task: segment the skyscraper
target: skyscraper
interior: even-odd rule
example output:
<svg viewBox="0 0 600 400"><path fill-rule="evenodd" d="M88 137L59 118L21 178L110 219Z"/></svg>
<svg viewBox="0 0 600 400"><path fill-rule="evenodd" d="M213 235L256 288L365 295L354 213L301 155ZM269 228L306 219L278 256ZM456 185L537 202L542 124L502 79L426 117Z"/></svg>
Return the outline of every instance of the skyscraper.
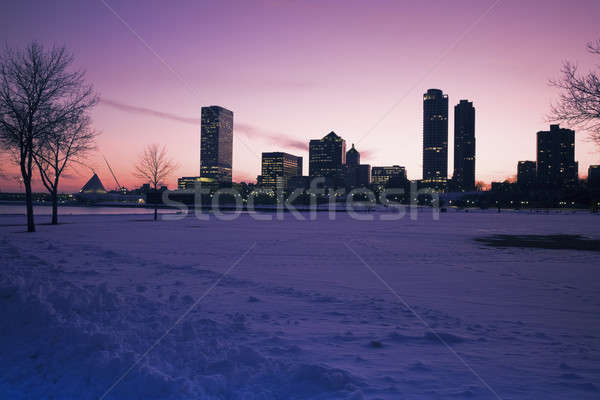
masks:
<svg viewBox="0 0 600 400"><path fill-rule="evenodd" d="M262 155L260 185L274 190L280 188L286 191L289 178L296 176L302 176L302 169L303 165L302 161L302 157L295 156L284 152L263 152Z"/></svg>
<svg viewBox="0 0 600 400"><path fill-rule="evenodd" d="M550 131L537 131L537 183L543 187L561 188L570 187L577 185L578 177L578 163L574 160L575 148L574 137L575 133L573 130L562 128L558 125L550 125Z"/></svg>
<svg viewBox="0 0 600 400"><path fill-rule="evenodd" d="M587 182L589 187L593 189L600 189L600 165L590 165L588 169L588 175Z"/></svg>
<svg viewBox="0 0 600 400"><path fill-rule="evenodd" d="M371 168L369 164L360 164L360 154L354 146L354 143L349 151L346 154L346 164L343 168L344 174L344 182L347 187L364 187L370 184L371 180Z"/></svg>
<svg viewBox="0 0 600 400"><path fill-rule="evenodd" d="M349 165L356 166L360 165L360 154L355 148L353 143L352 146L350 150L346 153L346 164Z"/></svg>
<svg viewBox="0 0 600 400"><path fill-rule="evenodd" d="M453 183L458 191L475 191L475 109L472 103L467 100L460 100L459 104L454 107L454 162Z"/></svg>
<svg viewBox="0 0 600 400"><path fill-rule="evenodd" d="M536 182L536 174L537 176L536 167L536 161L518 161L517 178L517 183L518 187L522 190L528 190L534 187Z"/></svg>
<svg viewBox="0 0 600 400"><path fill-rule="evenodd" d="M321 139L315 139L310 141L309 146L309 175L312 177L323 177L330 178L338 182L342 177L342 173L343 165L346 164L346 141L332 131Z"/></svg>
<svg viewBox="0 0 600 400"><path fill-rule="evenodd" d="M206 179L212 182L230 184L232 180L232 156L233 134L233 112L222 107L218 106L201 107L201 159L200 174L201 178Z"/></svg>
<svg viewBox="0 0 600 400"><path fill-rule="evenodd" d="M425 186L440 190L445 190L447 182L447 171L448 123L448 96L438 89L430 89L424 94L423 101L423 183Z"/></svg>

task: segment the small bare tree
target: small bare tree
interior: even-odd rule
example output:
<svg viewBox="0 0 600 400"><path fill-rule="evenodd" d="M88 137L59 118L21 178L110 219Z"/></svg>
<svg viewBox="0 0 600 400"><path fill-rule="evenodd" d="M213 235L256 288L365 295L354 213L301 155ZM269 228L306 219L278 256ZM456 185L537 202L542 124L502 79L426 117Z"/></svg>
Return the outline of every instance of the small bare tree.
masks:
<svg viewBox="0 0 600 400"><path fill-rule="evenodd" d="M157 144L152 144L147 146L141 154L138 162L135 167L135 176L145 180L156 191L163 183L174 171L177 167L177 164L167 156L166 147L161 147ZM155 204L154 213L154 220L157 221L157 207Z"/></svg>
<svg viewBox="0 0 600 400"><path fill-rule="evenodd" d="M35 231L33 212L32 181L36 149L44 149L48 141L48 137L69 121L75 121L97 102L91 86L84 85L83 71L68 71L73 62L73 56L63 47L53 47L47 51L40 43L33 42L24 49L6 49L0 60L0 140L4 148L10 152L19 166L25 190L27 214L27 225L29 233Z"/></svg>
<svg viewBox="0 0 600 400"><path fill-rule="evenodd" d="M1 181L5 181L8 177L3 169L3 168L5 161L1 159L1 158L3 154L0 153L0 179ZM0 191L2 191L2 189L0 186Z"/></svg>
<svg viewBox="0 0 600 400"><path fill-rule="evenodd" d="M561 92L558 103L552 106L550 120L557 122L564 122L574 126L577 126L589 132L590 139L600 147L600 70L595 71L591 71L585 74L580 74L576 64L568 61L563 64L561 71L561 77L557 80L550 81L550 85L555 87L561 89ZM594 42L588 43L587 48L590 53L600 55L600 39Z"/></svg>
<svg viewBox="0 0 600 400"><path fill-rule="evenodd" d="M58 126L53 132L48 132L40 146L35 149L34 155L34 159L39 170L42 183L46 188L51 196L52 206L52 224L58 224L58 189L60 177L64 170L70 166L71 162L82 163L81 158L94 148L94 141L97 134L91 127L90 119L87 115L83 115L72 121L66 121Z"/></svg>

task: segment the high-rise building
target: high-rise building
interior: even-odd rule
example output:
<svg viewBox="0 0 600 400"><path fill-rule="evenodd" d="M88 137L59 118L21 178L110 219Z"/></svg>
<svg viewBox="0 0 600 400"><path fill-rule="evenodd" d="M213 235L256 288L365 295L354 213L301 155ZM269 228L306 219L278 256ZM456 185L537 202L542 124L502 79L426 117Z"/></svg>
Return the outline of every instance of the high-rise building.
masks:
<svg viewBox="0 0 600 400"><path fill-rule="evenodd" d="M537 174L535 161L519 161L517 171L517 183L518 187L522 190L528 190L534 187L536 183L536 178Z"/></svg>
<svg viewBox="0 0 600 400"><path fill-rule="evenodd" d="M347 187L361 187L368 186L371 181L371 168L369 164L360 164L360 153L355 148L353 144L351 149L346 154L346 164L343 169L344 171L344 182Z"/></svg>
<svg viewBox="0 0 600 400"><path fill-rule="evenodd" d="M286 190L288 185L288 181L291 177L298 176L302 176L302 167L303 169L302 157L295 156L284 152L262 152L262 163L261 174L259 182L261 186L275 190L276 189Z"/></svg>
<svg viewBox="0 0 600 400"><path fill-rule="evenodd" d="M393 166L389 166L373 167L371 173L371 180L373 184L381 185L385 186L390 180L397 180L406 181L407 179L406 169L402 166L395 165Z"/></svg>
<svg viewBox="0 0 600 400"><path fill-rule="evenodd" d="M599 189L600 189L600 165L590 165L588 169L588 174L587 183L590 188Z"/></svg>
<svg viewBox="0 0 600 400"><path fill-rule="evenodd" d="M368 186L371 182L371 168L370 164L359 164L357 168L357 172L356 185L361 187Z"/></svg>
<svg viewBox="0 0 600 400"><path fill-rule="evenodd" d="M326 177L338 182L342 178L343 166L346 162L346 141L332 131L321 139L315 139L310 141L309 146L309 175L312 177Z"/></svg>
<svg viewBox="0 0 600 400"><path fill-rule="evenodd" d="M200 176L212 182L230 184L232 180L232 157L233 135L233 112L222 107L218 106L201 107L201 157Z"/></svg>
<svg viewBox="0 0 600 400"><path fill-rule="evenodd" d="M577 185L578 177L578 163L574 160L575 150L575 132L569 129L561 128L557 125L550 125L550 131L537 131L537 183L543 187L563 188Z"/></svg>
<svg viewBox="0 0 600 400"><path fill-rule="evenodd" d="M356 166L360 165L360 154L355 148L353 143L352 146L350 150L346 153L346 164L349 165Z"/></svg>
<svg viewBox="0 0 600 400"><path fill-rule="evenodd" d="M454 188L459 191L475 191L475 109L472 103L467 100L461 100L454 108L454 165L453 180Z"/></svg>
<svg viewBox="0 0 600 400"><path fill-rule="evenodd" d="M438 89L429 89L423 96L423 182L424 186L440 190L445 190L447 183L447 170L448 158L447 154L448 140L448 96Z"/></svg>

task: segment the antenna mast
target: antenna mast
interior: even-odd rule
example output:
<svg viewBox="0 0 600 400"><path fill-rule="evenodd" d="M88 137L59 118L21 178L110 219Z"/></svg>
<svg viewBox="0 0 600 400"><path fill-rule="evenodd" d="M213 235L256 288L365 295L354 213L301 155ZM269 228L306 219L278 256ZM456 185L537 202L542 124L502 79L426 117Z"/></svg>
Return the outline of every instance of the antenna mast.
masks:
<svg viewBox="0 0 600 400"><path fill-rule="evenodd" d="M103 154L103 157L108 168L115 181L117 185L118 190L122 190L120 189L122 188L117 179L106 157Z"/></svg>

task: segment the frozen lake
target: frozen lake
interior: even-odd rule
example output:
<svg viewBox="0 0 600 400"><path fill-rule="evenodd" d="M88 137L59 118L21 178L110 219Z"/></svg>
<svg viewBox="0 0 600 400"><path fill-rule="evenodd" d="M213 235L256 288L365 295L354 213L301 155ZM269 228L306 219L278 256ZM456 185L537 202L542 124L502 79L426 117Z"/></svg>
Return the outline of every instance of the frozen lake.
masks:
<svg viewBox="0 0 600 400"><path fill-rule="evenodd" d="M60 226L39 225L37 234L24 234L23 216L0 215L0 307L3 317L0 340L0 398L150 399L154 398L243 399L533 399L597 399L600 395L600 253L588 251L486 247L473 239L494 234L578 234L600 240L600 216L583 213L540 214L481 212L447 212L436 221L425 208L416 220L380 221L357 221L340 212L330 221L327 213L318 213L317 220L297 221L287 214L283 220L258 221L247 213L232 221L186 219L153 223L147 215L65 215Z"/></svg>

